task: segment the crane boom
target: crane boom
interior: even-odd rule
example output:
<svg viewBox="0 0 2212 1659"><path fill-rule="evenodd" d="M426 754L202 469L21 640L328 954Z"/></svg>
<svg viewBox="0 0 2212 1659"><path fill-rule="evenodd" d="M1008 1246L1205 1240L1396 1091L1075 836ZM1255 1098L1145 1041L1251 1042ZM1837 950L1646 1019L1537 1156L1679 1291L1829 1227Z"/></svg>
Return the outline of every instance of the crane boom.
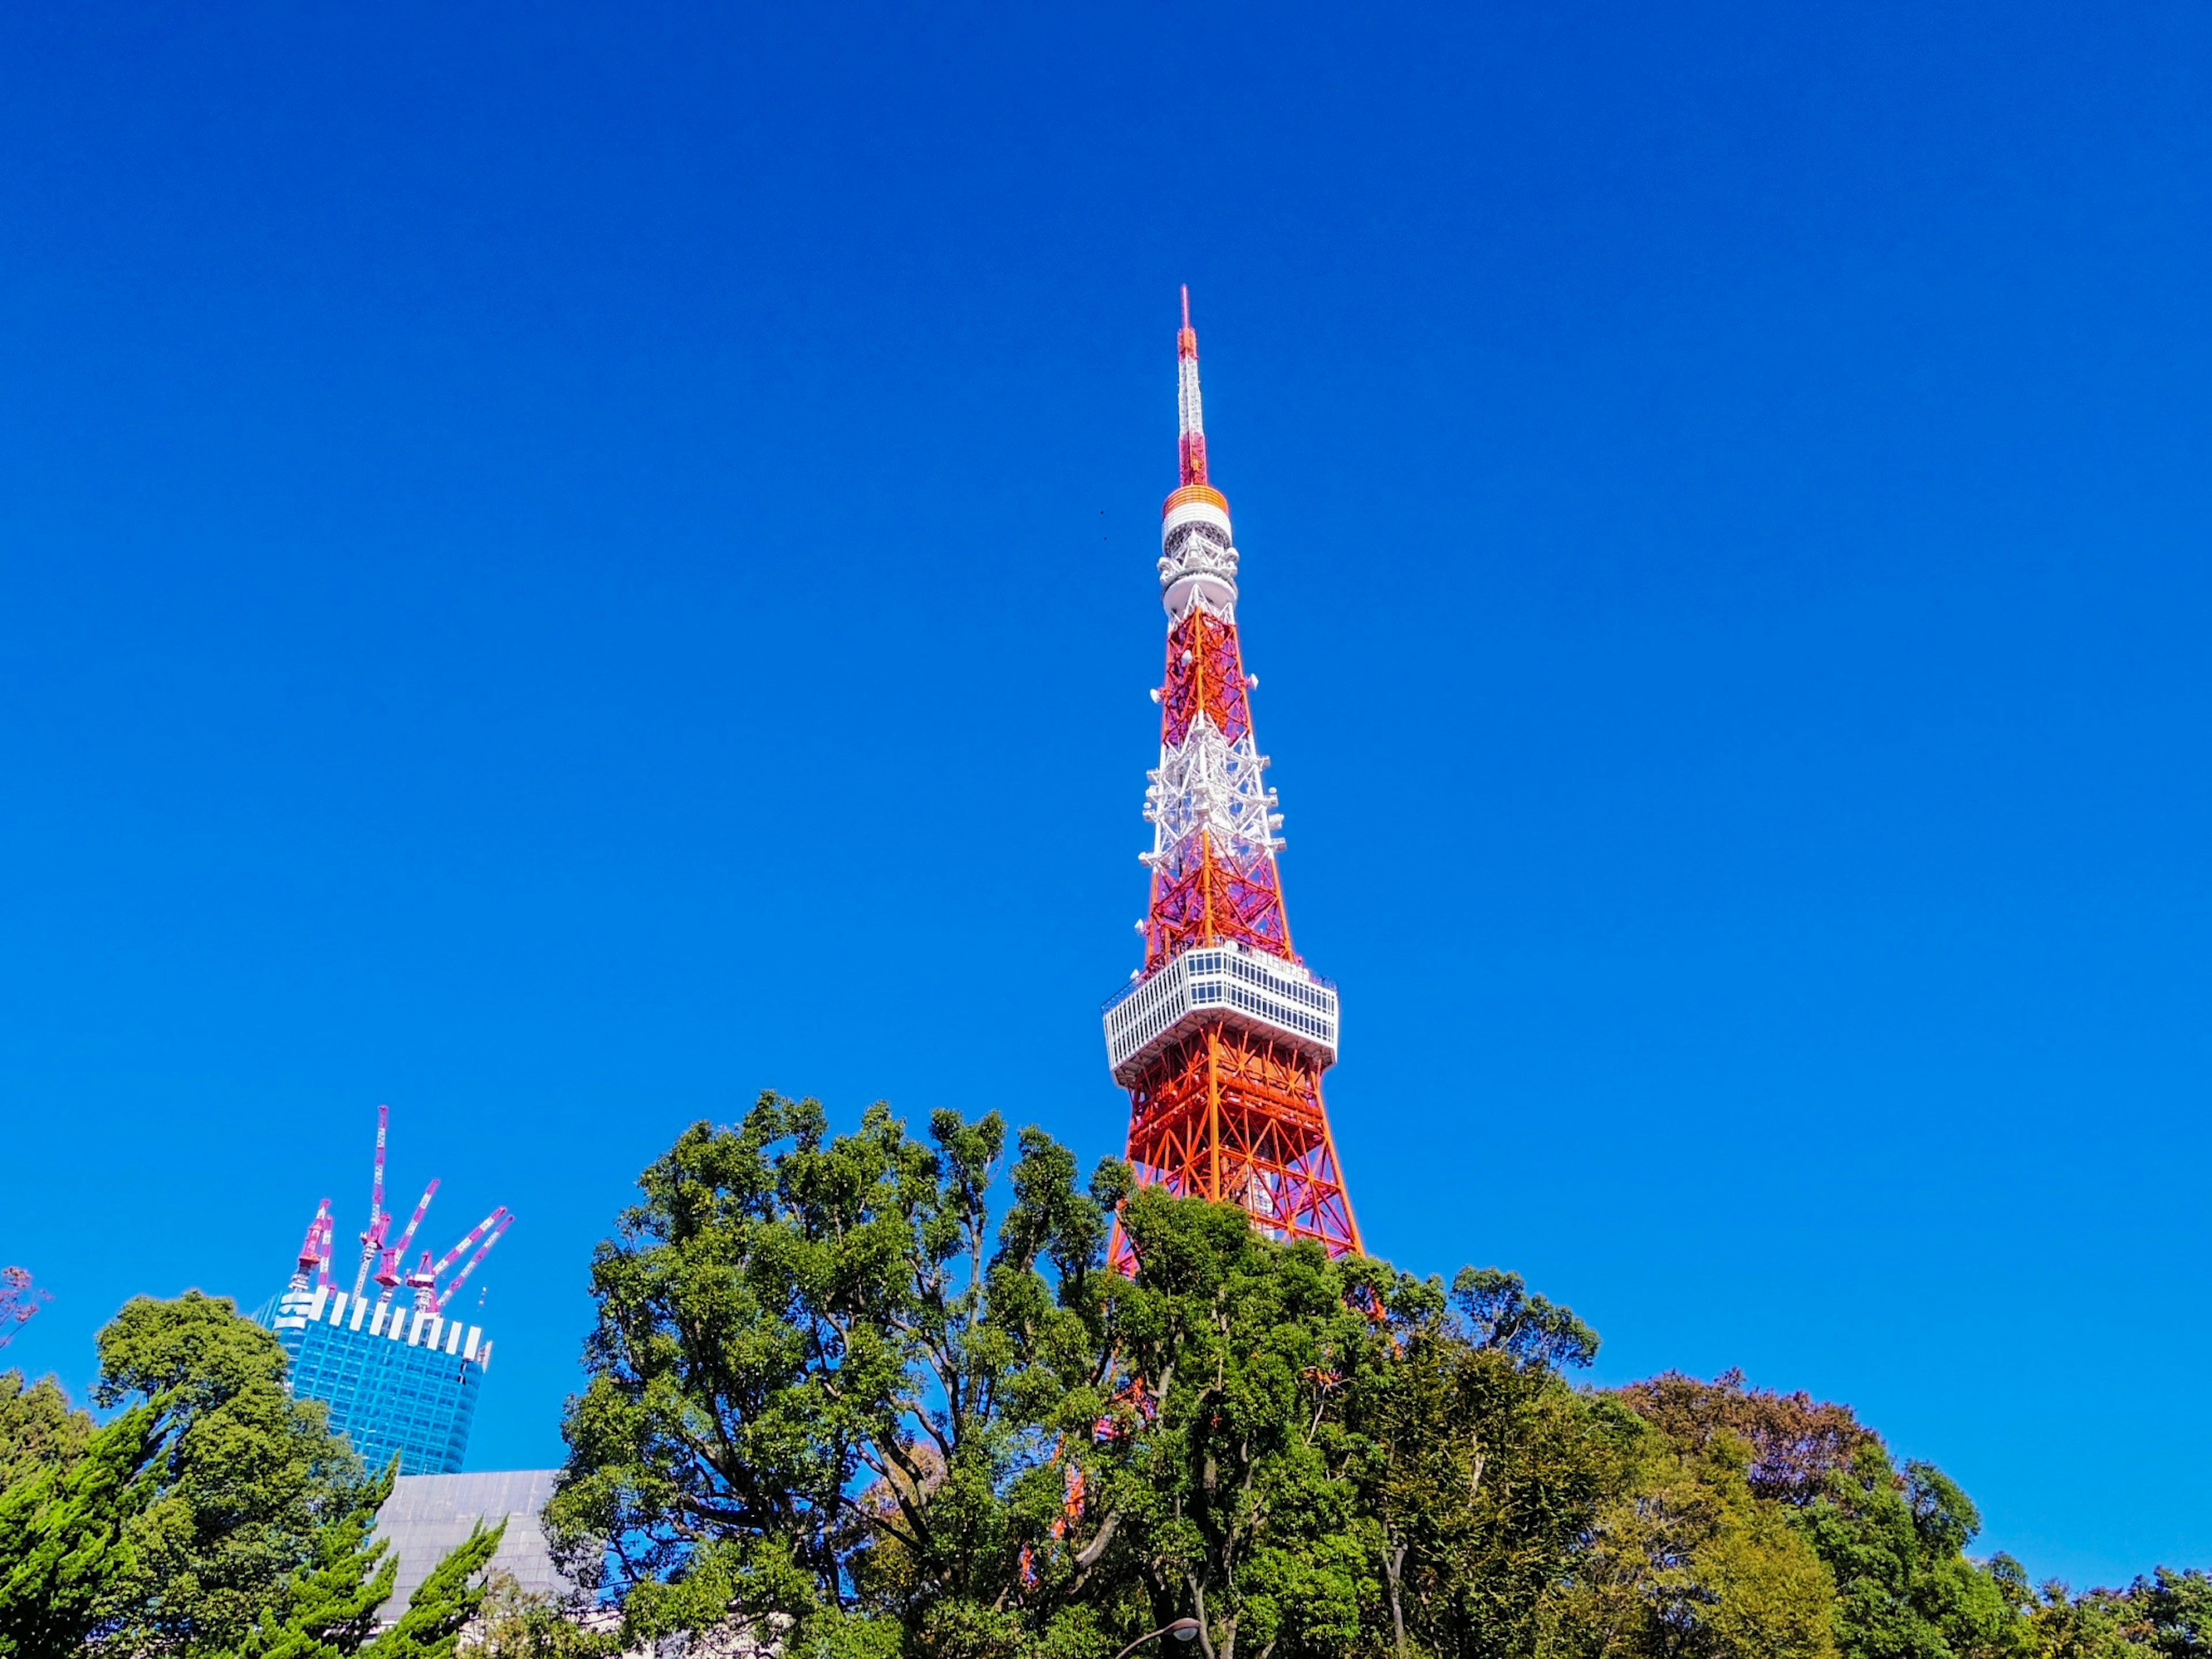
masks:
<svg viewBox="0 0 2212 1659"><path fill-rule="evenodd" d="M512 1212L502 1207L496 1212L499 1221L445 1291L438 1296L434 1309L441 1312L452 1300L469 1277L497 1243L514 1219Z"/></svg>
<svg viewBox="0 0 2212 1659"><path fill-rule="evenodd" d="M362 1294L372 1264L381 1249L390 1218L382 1209L389 1118L389 1104L380 1104L373 1170L372 1200L368 1228L361 1234L362 1251L352 1293L357 1298Z"/></svg>
<svg viewBox="0 0 2212 1659"><path fill-rule="evenodd" d="M473 1228L428 1270L433 1281L441 1277L508 1212L501 1205Z"/></svg>
<svg viewBox="0 0 2212 1659"><path fill-rule="evenodd" d="M440 1185L438 1178L433 1178L428 1184L397 1244L383 1250L375 1277L382 1290L379 1301L389 1301L393 1291L403 1280L398 1264L404 1257Z"/></svg>
<svg viewBox="0 0 2212 1659"><path fill-rule="evenodd" d="M427 1249L422 1251L418 1268L406 1276L405 1282L416 1291L416 1305L435 1314L440 1303L437 1281L507 1213L504 1206L497 1207L460 1240L441 1258L434 1264Z"/></svg>
<svg viewBox="0 0 2212 1659"><path fill-rule="evenodd" d="M351 1282L351 1298L361 1301L372 1280L378 1288L377 1307L384 1310L402 1286L409 1289L416 1315L438 1316L496 1246L514 1218L505 1205L498 1206L437 1260L418 1237L441 1182L432 1178L424 1188L403 1231L392 1238L395 1215L385 1206L391 1115L389 1105L379 1104L367 1225L359 1233L360 1259ZM345 1288L333 1278L337 1224L331 1199L321 1200L299 1249L292 1287L327 1292ZM419 1250L419 1259L410 1269L407 1261ZM396 1334L402 1326L396 1321L390 1328Z"/></svg>

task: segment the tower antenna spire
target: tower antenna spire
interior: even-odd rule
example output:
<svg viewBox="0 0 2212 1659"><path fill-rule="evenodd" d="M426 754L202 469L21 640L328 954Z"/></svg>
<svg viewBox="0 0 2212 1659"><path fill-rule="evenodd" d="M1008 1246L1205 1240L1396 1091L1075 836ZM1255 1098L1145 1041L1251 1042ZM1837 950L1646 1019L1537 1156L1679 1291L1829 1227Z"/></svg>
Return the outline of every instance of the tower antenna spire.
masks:
<svg viewBox="0 0 2212 1659"><path fill-rule="evenodd" d="M1188 289L1186 283L1182 289L1182 323L1177 337L1180 482L1183 487L1208 485L1206 453L1199 378L1197 337L1190 324Z"/></svg>

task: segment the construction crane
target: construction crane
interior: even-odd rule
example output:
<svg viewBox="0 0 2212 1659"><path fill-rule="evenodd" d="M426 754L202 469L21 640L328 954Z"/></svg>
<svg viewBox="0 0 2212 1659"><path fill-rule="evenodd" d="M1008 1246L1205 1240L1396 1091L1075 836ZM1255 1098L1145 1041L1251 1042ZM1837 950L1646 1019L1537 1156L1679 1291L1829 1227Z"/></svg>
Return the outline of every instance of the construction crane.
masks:
<svg viewBox="0 0 2212 1659"><path fill-rule="evenodd" d="M496 1208L434 1264L427 1249L422 1253L417 1268L408 1275L405 1281L415 1292L415 1305L435 1315L444 1300L439 1293L438 1281L463 1255L495 1227L504 1230L504 1224L512 1218L504 1206Z"/></svg>
<svg viewBox="0 0 2212 1659"><path fill-rule="evenodd" d="M441 1313L450 1303L472 1273L497 1243L514 1218L511 1212L502 1206L495 1212L498 1222L446 1290L438 1297L434 1308Z"/></svg>
<svg viewBox="0 0 2212 1659"><path fill-rule="evenodd" d="M415 1307L433 1315L439 1314L497 1243L514 1218L506 1206L498 1206L435 1262L425 1248L414 1270L402 1268L441 1183L435 1177L428 1182L397 1242L387 1243L393 1215L384 1207L390 1114L388 1105L379 1105L368 1224L360 1234L361 1255L350 1294L362 1297L371 1279L379 1286L378 1304L388 1304L402 1285L411 1290ZM307 1231L296 1260L295 1283L334 1289L331 1273L336 1225L329 1197L322 1199ZM442 1291L440 1281L466 1255L469 1261Z"/></svg>
<svg viewBox="0 0 2212 1659"><path fill-rule="evenodd" d="M440 1185L438 1178L433 1178L428 1183L397 1244L382 1250L375 1277L380 1288L379 1304L389 1303L394 1291L404 1279L398 1264L404 1259Z"/></svg>
<svg viewBox="0 0 2212 1659"><path fill-rule="evenodd" d="M326 1196L320 1202L304 1237L296 1261L296 1276L303 1279L319 1272L324 1261L323 1231L329 1223L331 1200Z"/></svg>
<svg viewBox="0 0 2212 1659"><path fill-rule="evenodd" d="M380 1104L374 1161L371 1204L368 1227L361 1235L362 1250L351 1294L357 1298L363 1293L373 1263L381 1250L392 1217L382 1209L389 1116L388 1105Z"/></svg>

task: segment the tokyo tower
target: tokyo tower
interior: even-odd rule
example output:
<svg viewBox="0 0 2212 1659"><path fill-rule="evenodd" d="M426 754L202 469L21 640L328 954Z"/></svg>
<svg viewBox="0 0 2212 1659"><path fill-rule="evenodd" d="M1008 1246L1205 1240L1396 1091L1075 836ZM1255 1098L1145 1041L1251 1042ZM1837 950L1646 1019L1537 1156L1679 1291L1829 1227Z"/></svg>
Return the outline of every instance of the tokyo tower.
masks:
<svg viewBox="0 0 2212 1659"><path fill-rule="evenodd" d="M1209 481L1196 354L1186 287L1177 339L1181 483L1164 501L1159 578L1168 621L1164 683L1152 693L1162 709L1159 765L1149 774L1145 816L1153 828L1152 850L1139 855L1152 874L1144 963L1103 1012L1112 1074L1131 1094L1127 1156L1140 1183L1241 1205L1266 1231L1283 1239L1317 1239L1334 1255L1362 1248L1322 1100L1321 1075L1337 1058L1340 1018L1335 986L1309 970L1292 948L1277 864L1281 819L1254 732L1249 695L1260 682L1243 669L1235 612L1238 563L1226 499ZM1127 1242L1116 1232L1116 1266L1129 1267Z"/></svg>

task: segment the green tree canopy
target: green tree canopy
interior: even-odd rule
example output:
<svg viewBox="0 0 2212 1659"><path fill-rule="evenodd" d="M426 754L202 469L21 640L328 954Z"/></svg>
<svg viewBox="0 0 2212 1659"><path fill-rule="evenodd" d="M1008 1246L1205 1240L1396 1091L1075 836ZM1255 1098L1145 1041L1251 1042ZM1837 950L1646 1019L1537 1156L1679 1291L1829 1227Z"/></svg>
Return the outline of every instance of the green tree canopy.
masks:
<svg viewBox="0 0 2212 1659"><path fill-rule="evenodd" d="M220 1300L192 1292L171 1303L135 1299L100 1333L99 1401L120 1413L104 1426L72 1407L52 1379L27 1386L19 1372L0 1376L0 1659L137 1659L138 1655L215 1659L333 1659L386 1647L380 1659L441 1659L481 1597L480 1573L491 1546L473 1541L441 1565L386 1636L369 1639L397 1569L372 1529L397 1468L369 1482L346 1443L328 1434L320 1405L292 1401L284 1389L284 1354L272 1335Z"/></svg>
<svg viewBox="0 0 2212 1659"><path fill-rule="evenodd" d="M20 1369L0 1373L0 1492L49 1466L66 1469L82 1455L95 1425L89 1414L72 1407L58 1383L51 1376L31 1384Z"/></svg>
<svg viewBox="0 0 2212 1659"><path fill-rule="evenodd" d="M1861 1449L1880 1446L1880 1439L1844 1406L1817 1401L1802 1391L1789 1395L1749 1388L1741 1370L1729 1370L1708 1384L1673 1370L1621 1389L1620 1396L1688 1455L1702 1455L1722 1438L1733 1436L1746 1448L1745 1484L1754 1495L1802 1506L1828 1492L1832 1479L1848 1469Z"/></svg>
<svg viewBox="0 0 2212 1659"><path fill-rule="evenodd" d="M122 1586L133 1580L141 1567L130 1531L148 1498L145 1473L159 1450L163 1425L161 1410L149 1402L136 1407L86 1437L78 1455L67 1462L58 1458L19 1478L0 1493L0 1659L62 1659L73 1653L109 1619Z"/></svg>
<svg viewBox="0 0 2212 1659"><path fill-rule="evenodd" d="M1463 1273L1449 1298L1439 1283L1396 1277L1388 1294L1383 1351L1356 1379L1346 1404L1364 1528L1371 1532L1381 1583L1362 1645L1397 1655L1511 1656L1537 1651L1546 1616L1542 1599L1587 1536L1601 1504L1626 1479L1636 1430L1629 1415L1576 1392L1548 1364L1547 1356L1592 1357L1597 1339L1569 1311L1528 1297L1516 1275ZM1539 1304L1534 1319L1523 1322L1510 1304Z"/></svg>
<svg viewBox="0 0 2212 1659"><path fill-rule="evenodd" d="M589 1384L565 1423L571 1454L547 1520L566 1561L624 1589L631 1637L747 1622L806 1655L1100 1655L1182 1614L1200 1616L1206 1659L1297 1659L1417 1639L1464 1654L1531 1651L1534 1597L1595 1510L1607 1476L1607 1432L1550 1365L1595 1348L1585 1326L1504 1274L1463 1283L1456 1310L1443 1286L1268 1239L1237 1209L1131 1189L1127 1167L1109 1160L1080 1186L1072 1156L1033 1130L1010 1152L1001 1121L935 1113L925 1143L879 1106L850 1135L830 1136L818 1105L769 1095L732 1130L696 1124L641 1177L641 1199L595 1255ZM1468 1559L1438 1547L1413 1442L1431 1431L1455 1437L1451 1456L1497 1472L1449 1505ZM1392 1536L1373 1507L1387 1489L1401 1538L1421 1537L1419 1606L1382 1589ZM1133 1279L1104 1267L1109 1218L1117 1205L1140 1264ZM1415 1352L1437 1376L1420 1384L1394 1380ZM1002 1176L1012 1200L994 1216L990 1193Z"/></svg>
<svg viewBox="0 0 2212 1659"><path fill-rule="evenodd" d="M284 1580L311 1553L324 1511L345 1505L362 1472L348 1445L329 1433L322 1405L293 1400L285 1387L285 1354L271 1332L238 1315L229 1300L191 1291L172 1302L136 1297L100 1333L97 1400L102 1405L162 1401L160 1437L149 1472L155 1490L126 1528L134 1567L112 1601L110 1644L118 1650L233 1654L275 1604Z"/></svg>
<svg viewBox="0 0 2212 1659"><path fill-rule="evenodd" d="M398 1562L374 1533L376 1515L392 1492L399 1463L396 1455L380 1476L357 1487L343 1499L332 1502L314 1538L310 1555L285 1579L281 1599L262 1614L262 1623L243 1645L241 1659L340 1659L358 1651L371 1635L378 1612L393 1590Z"/></svg>
<svg viewBox="0 0 2212 1659"><path fill-rule="evenodd" d="M479 1523L465 1540L446 1554L416 1589L396 1621L364 1649L365 1659L452 1659L462 1634L482 1607L488 1595L487 1569L506 1529L504 1521L487 1529Z"/></svg>

